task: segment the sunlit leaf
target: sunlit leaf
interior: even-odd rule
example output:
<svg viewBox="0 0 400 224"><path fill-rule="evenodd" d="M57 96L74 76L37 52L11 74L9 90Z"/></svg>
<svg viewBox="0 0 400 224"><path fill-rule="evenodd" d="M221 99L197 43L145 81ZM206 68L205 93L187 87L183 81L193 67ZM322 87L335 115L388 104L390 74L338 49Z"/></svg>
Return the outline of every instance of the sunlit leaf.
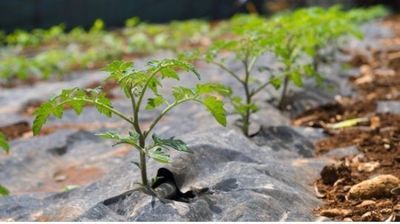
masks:
<svg viewBox="0 0 400 224"><path fill-rule="evenodd" d="M175 149L175 150L185 152L191 152L188 147L183 141L178 139L174 139L173 137L166 139L161 138L154 134L153 135L152 137L155 144L160 146L163 147Z"/></svg>

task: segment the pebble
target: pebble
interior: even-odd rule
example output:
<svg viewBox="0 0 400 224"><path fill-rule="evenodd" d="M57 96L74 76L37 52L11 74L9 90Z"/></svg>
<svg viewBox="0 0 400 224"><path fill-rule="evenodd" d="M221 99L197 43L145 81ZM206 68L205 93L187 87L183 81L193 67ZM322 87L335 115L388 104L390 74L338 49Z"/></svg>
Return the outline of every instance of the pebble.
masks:
<svg viewBox="0 0 400 224"><path fill-rule="evenodd" d="M377 204L378 207L391 207L392 206L392 202L388 200L384 200L386 201L382 201L378 203Z"/></svg>
<svg viewBox="0 0 400 224"><path fill-rule="evenodd" d="M54 177L54 178L56 182L61 182L67 179L67 176L63 175L58 175Z"/></svg>
<svg viewBox="0 0 400 224"><path fill-rule="evenodd" d="M352 187L347 185L343 187L343 190L347 192L347 190L348 192L351 188Z"/></svg>
<svg viewBox="0 0 400 224"><path fill-rule="evenodd" d="M371 172L380 166L380 163L378 162L368 162L366 163L360 163L357 168L358 171L363 172L363 171L366 172Z"/></svg>
<svg viewBox="0 0 400 224"><path fill-rule="evenodd" d="M352 213L351 210L347 209L342 209L334 208L332 209L327 209L321 210L320 215L323 216L330 217L343 216L347 216L351 214Z"/></svg>
<svg viewBox="0 0 400 224"><path fill-rule="evenodd" d="M392 213L392 209L388 208L383 208L385 209L381 209L380 212L380 213L384 214L388 214Z"/></svg>
<svg viewBox="0 0 400 224"><path fill-rule="evenodd" d="M372 213L371 212L367 212L365 213L361 216L361 220L364 221L369 221L372 217Z"/></svg>
<svg viewBox="0 0 400 224"><path fill-rule="evenodd" d="M372 200L366 200L362 202L355 207L359 207L358 208L369 206L376 205L376 202Z"/></svg>
<svg viewBox="0 0 400 224"><path fill-rule="evenodd" d="M371 179L363 181L351 187L346 198L351 199L364 199L379 198L387 196L391 196L391 190L396 187L400 186L400 180L396 177L392 175L381 175Z"/></svg>

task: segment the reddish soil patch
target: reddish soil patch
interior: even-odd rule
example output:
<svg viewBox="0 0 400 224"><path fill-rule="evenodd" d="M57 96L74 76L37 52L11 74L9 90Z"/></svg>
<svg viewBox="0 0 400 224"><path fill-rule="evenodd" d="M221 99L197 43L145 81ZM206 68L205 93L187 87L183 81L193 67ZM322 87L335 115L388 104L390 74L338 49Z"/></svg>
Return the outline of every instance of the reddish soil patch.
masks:
<svg viewBox="0 0 400 224"><path fill-rule="evenodd" d="M359 151L358 155L350 156L339 159L333 164L327 165L321 173L321 177L315 182L316 196L324 199L324 205L315 210L318 215L327 216L336 220L353 221L400 221L400 188L392 188L389 194L367 198L348 198L349 192L355 185L379 175L391 175L400 179L400 114L376 114L376 105L378 100L400 100L400 40L400 16L385 21L385 25L393 28L398 36L391 41L387 39L383 40L385 47L377 52L370 51L368 56L356 55L351 64L360 66L360 74L349 80L358 94L349 98L341 98L336 102L308 110L292 121L296 125L323 128L329 137L321 140L315 144L317 154L323 154L332 149L355 145ZM362 122L338 129L333 129L331 125L335 123L356 118L366 118ZM397 41L399 48L394 50L392 43Z"/></svg>
<svg viewBox="0 0 400 224"><path fill-rule="evenodd" d="M69 166L60 169L54 172L53 176L49 177L48 179L44 180L42 185L29 190L29 192L58 192L63 190L69 186L80 186L95 182L101 178L104 174L103 170L99 168L95 167L87 167Z"/></svg>
<svg viewBox="0 0 400 224"><path fill-rule="evenodd" d="M33 76L29 76L26 80L15 79L11 80L6 83L0 83L0 87L3 88L15 88L21 86L32 86L36 84L39 80L37 77Z"/></svg>
<svg viewBox="0 0 400 224"><path fill-rule="evenodd" d="M26 116L32 116L35 111L43 102L41 101L31 101L24 105L25 106L21 109L20 113Z"/></svg>
<svg viewBox="0 0 400 224"><path fill-rule="evenodd" d="M28 122L23 121L21 122L20 122L12 124L6 126L0 127L0 132L1 132L6 136L8 140L10 140L22 137L25 134L31 132L31 130L30 126Z"/></svg>
<svg viewBox="0 0 400 224"><path fill-rule="evenodd" d="M43 127L41 132L40 135L48 135L57 131L58 130L63 129L67 129L85 131L94 131L98 130L102 128L119 128L125 125L123 124L125 123L113 122L109 123L99 122L101 123L98 122L94 123L90 123L70 124L63 124L48 126Z"/></svg>

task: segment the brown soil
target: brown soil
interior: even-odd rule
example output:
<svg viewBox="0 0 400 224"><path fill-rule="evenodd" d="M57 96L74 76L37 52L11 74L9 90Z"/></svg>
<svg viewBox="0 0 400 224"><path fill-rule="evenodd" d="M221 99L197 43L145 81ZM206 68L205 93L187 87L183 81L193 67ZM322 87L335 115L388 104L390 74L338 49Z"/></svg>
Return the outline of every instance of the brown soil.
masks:
<svg viewBox="0 0 400 224"><path fill-rule="evenodd" d="M333 103L308 110L293 120L293 124L298 125L323 128L329 137L321 140L314 145L318 156L336 148L355 145L360 152L355 155L337 159L335 163L327 165L321 172L321 177L315 183L316 196L324 199L324 205L315 210L317 214L330 217L336 220L353 221L400 221L400 196L399 189L393 189L389 195L364 199L350 199L346 196L352 186L376 176L387 174L400 178L400 114L376 114L376 104L378 100L400 100L400 16L388 18L383 24L394 29L398 37L381 40L385 47L377 52L370 51L368 56L356 54L350 64L360 66L360 74L349 79L358 95L348 98L343 97ZM365 121L340 129L334 129L329 125L354 118L365 118ZM398 48L393 48L396 43Z"/></svg>
<svg viewBox="0 0 400 224"><path fill-rule="evenodd" d="M31 132L31 130L30 126L28 122L23 121L21 122L20 122L12 124L6 126L0 127L0 132L4 134L7 138L9 140L10 140L22 137L23 136L27 133Z"/></svg>
<svg viewBox="0 0 400 224"><path fill-rule="evenodd" d="M43 184L38 187L29 190L29 192L57 192L62 191L65 187L72 186L80 186L88 184L93 182L101 178L104 174L102 170L96 167L80 167L71 165L73 166L64 167L57 170L53 173L53 176L46 178L48 179L43 180Z"/></svg>
<svg viewBox="0 0 400 224"><path fill-rule="evenodd" d="M29 76L26 80L15 79L11 80L6 83L0 83L0 87L3 88L15 88L21 86L32 86L36 84L39 80L38 78L33 76Z"/></svg>

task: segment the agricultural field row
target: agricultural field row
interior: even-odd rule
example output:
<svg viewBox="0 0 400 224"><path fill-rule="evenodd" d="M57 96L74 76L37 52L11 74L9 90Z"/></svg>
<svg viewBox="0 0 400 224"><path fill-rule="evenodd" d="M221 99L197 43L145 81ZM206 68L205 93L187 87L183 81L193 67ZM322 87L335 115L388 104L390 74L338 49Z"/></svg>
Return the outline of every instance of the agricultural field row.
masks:
<svg viewBox="0 0 400 224"><path fill-rule="evenodd" d="M216 46L220 40L257 39L264 43L257 43L253 52L264 51L268 48L280 56L289 57L282 49L288 43L299 51L314 55L316 50L331 40L347 32L352 32L358 36L357 25L368 20L379 17L385 14L386 10L381 7L343 11L338 6L327 10L320 8L303 9L293 13L285 13L269 18L253 15L238 15L227 21L215 22L211 23L203 20L176 21L168 24L151 24L143 22L136 18L127 19L124 29L107 30L103 20L97 19L89 30L78 27L67 32L62 24L46 29L35 29L31 31L17 30L9 34L0 33L0 84L5 87L14 86L19 83L30 83L38 80L47 79L56 80L73 71L78 70L101 68L110 61L121 58L132 59L162 50L169 50L177 53L189 50L198 49L203 52L210 48L222 48Z"/></svg>
<svg viewBox="0 0 400 224"><path fill-rule="evenodd" d="M221 96L229 99L233 108L232 113L241 117L236 122L245 136L249 136L250 118L259 108L253 98L268 86L272 86L282 92L276 106L282 110L287 103L286 99L289 83L302 87L304 77L316 79L316 84L323 85L323 76L318 69L321 63L328 63L333 51L328 53L321 51L329 44L339 48L343 45L340 38L347 35L363 38L358 28L360 24L386 15L387 11L381 7L344 11L339 6L326 9L314 7L281 14L268 19L255 15L237 15L228 21L224 21L212 26L207 22L197 20L160 25L142 23L136 18L128 19L123 30L106 31L102 20L97 20L88 32L78 27L66 33L62 25L56 26L46 30L34 30L30 32L18 30L13 33L2 36L2 55L0 65L0 76L5 84L18 80L31 80L58 77L73 70L93 68L113 59L140 54L149 54L155 51L169 49L175 51L178 58L150 61L146 69L135 68L133 62L115 61L103 69L110 74L107 80L117 83L132 103L133 113L131 117L113 108L111 101L100 88L86 90L77 88L63 90L60 94L38 108L34 113L33 133L38 134L50 116L61 118L65 109L72 108L79 115L85 105L92 104L105 116L117 116L133 125L134 131L128 136L122 136L116 133L104 133L102 137L115 140L120 144L129 144L140 151L140 161L137 166L142 170L142 185L149 186L146 171L146 156L163 163L170 162L168 148L186 152L188 148L182 140L162 139L153 134L153 144L146 147L146 139L160 119L173 108L188 101L194 101L203 104L219 123L225 126L227 122L224 104ZM217 83L199 84L193 89L183 86L174 88L172 92L175 101L169 102L167 98L158 92L158 88L164 79L179 79L179 70L190 71L199 76L193 64L197 60L203 60L216 65L238 82L243 89L244 95L236 95L230 88ZM154 121L146 131L142 130L138 117L142 106L149 110L164 107L163 111ZM255 65L258 59L267 52L272 52L280 62L279 75L268 75L273 68L267 64ZM243 66L239 71L230 69L224 62L232 55ZM9 148L5 138L1 134L0 145L8 152ZM266 77L260 80L252 74L256 71L266 73ZM143 101L148 90L154 95ZM185 49L191 53L180 53ZM2 193L6 194L7 190L3 188Z"/></svg>

